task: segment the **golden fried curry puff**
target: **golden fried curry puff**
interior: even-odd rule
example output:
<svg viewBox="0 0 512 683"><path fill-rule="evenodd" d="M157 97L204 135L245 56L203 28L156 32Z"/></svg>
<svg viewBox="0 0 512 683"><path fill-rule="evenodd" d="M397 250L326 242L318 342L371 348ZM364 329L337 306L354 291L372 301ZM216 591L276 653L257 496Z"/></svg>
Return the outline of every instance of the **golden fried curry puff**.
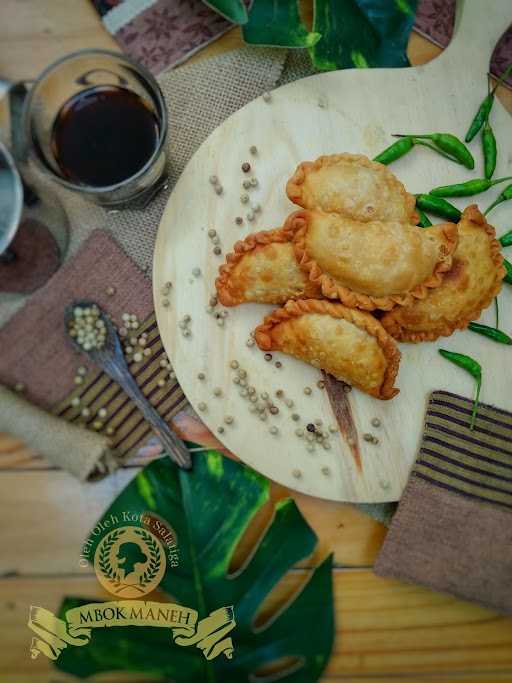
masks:
<svg viewBox="0 0 512 683"><path fill-rule="evenodd" d="M341 304L322 300L301 300L291 301L265 318L255 331L255 341L263 351L277 350L289 354L329 373L338 379L346 381L370 395L380 399L391 399L400 391L393 386L399 368L400 354L393 339L373 316L365 312L347 308Z"/></svg>
<svg viewBox="0 0 512 683"><path fill-rule="evenodd" d="M485 218L475 205L470 205L463 213L458 227L459 241L454 257L452 268L445 274L441 287L431 291L422 301L415 301L412 305L391 311L382 317L382 324L394 338L400 341L411 342L432 341L441 336L449 336L457 329L464 329L471 321L479 318L482 311L489 305L500 290L505 271L499 243L495 238L494 228L487 223Z"/></svg>
<svg viewBox="0 0 512 683"><path fill-rule="evenodd" d="M425 229L396 221L371 221L363 223L332 213L304 210L289 215L283 229L294 242L296 258L311 282L319 286L325 297L335 299L352 308L391 310L394 306L409 304L416 298L424 298L428 290L441 284L443 274L450 269L457 242L457 228L455 224L445 223Z"/></svg>
<svg viewBox="0 0 512 683"><path fill-rule="evenodd" d="M344 153L319 157L315 162L301 162L286 186L286 192L290 200L303 208L337 213L348 218L363 222L375 220L388 221L397 221L416 224L418 217L415 208L415 198L405 190L404 186L385 165L375 162L362 155Z"/></svg>
<svg viewBox="0 0 512 683"><path fill-rule="evenodd" d="M301 297L321 297L320 287L309 280L306 273L300 268L294 254L294 248L289 237L281 230L277 229L251 234L234 245L234 253L227 255L225 264L220 267L219 276L216 281L216 288L220 302L226 306L234 306L248 302L275 304L283 304L289 299Z"/></svg>

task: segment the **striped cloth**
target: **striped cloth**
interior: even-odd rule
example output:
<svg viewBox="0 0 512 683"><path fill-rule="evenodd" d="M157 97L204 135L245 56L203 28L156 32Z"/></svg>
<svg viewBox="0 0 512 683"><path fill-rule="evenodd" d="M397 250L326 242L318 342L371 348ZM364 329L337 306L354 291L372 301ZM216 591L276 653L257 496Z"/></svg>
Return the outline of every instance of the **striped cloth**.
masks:
<svg viewBox="0 0 512 683"><path fill-rule="evenodd" d="M413 470L413 475L445 489L471 498L512 508L512 414L500 409L483 404L479 405L474 431L470 431L468 427L473 405L473 401L445 391L436 391L431 395L426 417L425 430L419 456Z"/></svg>
<svg viewBox="0 0 512 683"><path fill-rule="evenodd" d="M419 584L485 605L503 613L512 615L512 545L511 541L512 517L512 413L489 405L480 404L474 430L469 429L473 401L445 391L436 391L431 396L426 415L425 428L419 454L375 565L376 574Z"/></svg>
<svg viewBox="0 0 512 683"><path fill-rule="evenodd" d="M69 393L53 407L52 412L57 416L92 429L95 422L102 423L98 431L106 434L109 427L114 430L111 440L112 447L121 458L133 453L152 435L152 428L121 388L102 371L92 368L84 378L84 383ZM137 336L146 331L148 335L146 348L150 348L153 354L139 363L130 363L130 370L142 392L163 418L168 421L189 404L176 380L167 380L164 387L158 387L158 381L168 377L168 371L159 366L164 354L164 349L160 338L154 313L138 329ZM80 405L76 408L70 403L74 397L80 397ZM102 408L108 412L106 418L100 419L97 414ZM91 414L85 419L80 412L87 407Z"/></svg>

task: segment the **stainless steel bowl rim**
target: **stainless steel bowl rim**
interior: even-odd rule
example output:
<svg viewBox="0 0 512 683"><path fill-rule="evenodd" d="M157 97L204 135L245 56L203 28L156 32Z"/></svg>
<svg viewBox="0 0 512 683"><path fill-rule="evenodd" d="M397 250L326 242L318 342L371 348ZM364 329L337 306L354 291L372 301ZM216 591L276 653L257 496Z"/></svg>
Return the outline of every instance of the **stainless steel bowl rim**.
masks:
<svg viewBox="0 0 512 683"><path fill-rule="evenodd" d="M4 217L0 226L0 255L4 252L12 241L17 231L21 218L23 207L23 187L20 175L17 169L13 158L5 145L0 141L0 164L11 174L12 180L12 190L9 194L6 205L0 205L0 214ZM5 230L1 228L3 222L6 226Z"/></svg>

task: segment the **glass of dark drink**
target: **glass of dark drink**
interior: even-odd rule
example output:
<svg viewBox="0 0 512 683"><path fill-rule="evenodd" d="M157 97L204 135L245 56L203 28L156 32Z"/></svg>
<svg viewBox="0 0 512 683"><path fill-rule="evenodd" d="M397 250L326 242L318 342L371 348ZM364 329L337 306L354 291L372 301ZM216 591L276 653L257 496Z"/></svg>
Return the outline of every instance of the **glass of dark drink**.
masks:
<svg viewBox="0 0 512 683"><path fill-rule="evenodd" d="M68 189L81 193L96 203L115 209L144 207L166 182L166 163L164 146L167 132L167 114L163 95L154 77L143 67L124 55L100 49L81 51L68 55L46 68L34 84L26 100L24 110L24 133L32 156L43 170Z"/></svg>

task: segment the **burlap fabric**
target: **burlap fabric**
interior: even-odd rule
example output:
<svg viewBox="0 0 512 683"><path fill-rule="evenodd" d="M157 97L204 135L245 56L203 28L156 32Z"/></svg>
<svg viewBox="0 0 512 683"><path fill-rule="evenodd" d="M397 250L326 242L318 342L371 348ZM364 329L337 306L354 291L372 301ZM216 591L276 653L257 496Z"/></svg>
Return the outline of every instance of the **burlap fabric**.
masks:
<svg viewBox="0 0 512 683"><path fill-rule="evenodd" d="M85 480L95 474L102 474L112 471L117 465L117 460L110 448L107 437L88 430L81 426L70 424L38 408L10 390L0 385L0 431L11 432L13 425L16 425L16 432L22 435L27 446L43 456L54 466L63 468L81 480Z"/></svg>

